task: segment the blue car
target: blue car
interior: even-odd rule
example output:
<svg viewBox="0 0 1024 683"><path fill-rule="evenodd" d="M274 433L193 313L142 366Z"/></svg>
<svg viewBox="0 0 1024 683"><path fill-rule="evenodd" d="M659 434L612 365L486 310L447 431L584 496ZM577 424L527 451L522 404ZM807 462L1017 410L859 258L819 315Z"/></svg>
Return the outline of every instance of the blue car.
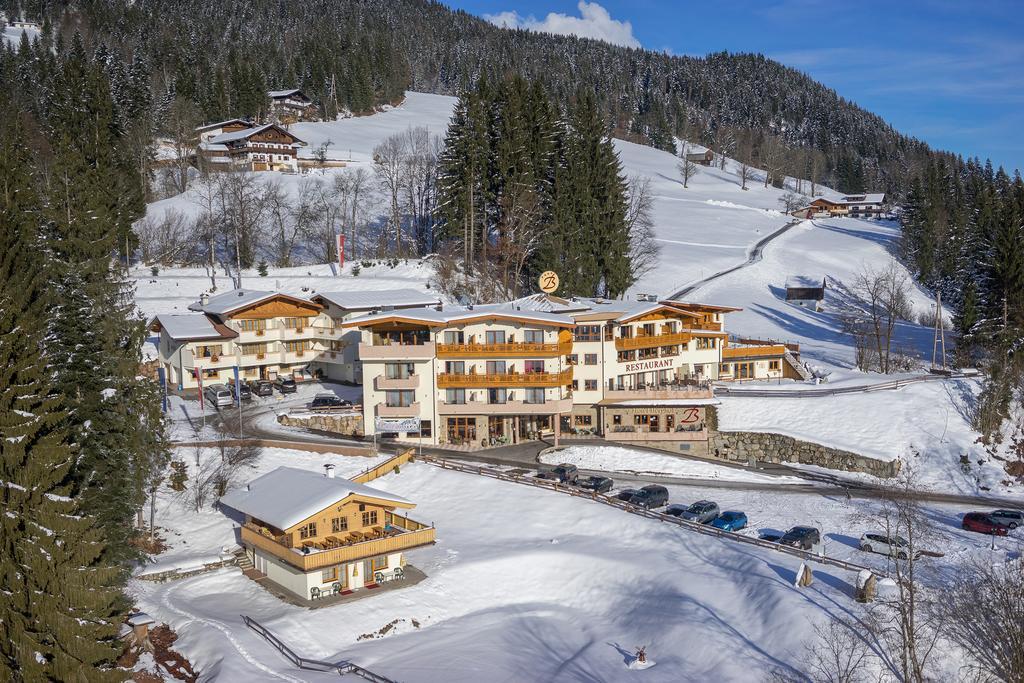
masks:
<svg viewBox="0 0 1024 683"><path fill-rule="evenodd" d="M712 521L711 525L716 528L727 531L737 531L744 528L747 524L747 517L744 512L736 511L726 511Z"/></svg>

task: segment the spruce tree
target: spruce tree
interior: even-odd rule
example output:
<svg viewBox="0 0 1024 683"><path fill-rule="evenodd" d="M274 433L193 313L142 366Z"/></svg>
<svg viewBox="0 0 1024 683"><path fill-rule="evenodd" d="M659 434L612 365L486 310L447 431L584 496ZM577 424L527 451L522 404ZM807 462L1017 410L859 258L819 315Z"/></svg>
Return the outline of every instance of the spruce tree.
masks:
<svg viewBox="0 0 1024 683"><path fill-rule="evenodd" d="M5 332L0 337L0 502L0 591L5 597L0 602L0 680L87 682L124 679L123 673L111 668L118 653L119 595L113 585L118 576L117 570L96 564L104 550L102 534L81 508L65 481L77 457L56 376L47 327L51 294L47 285L36 228L44 218L34 189L39 181L30 170L31 157L24 144L23 131L7 123L0 138L0 325ZM8 111L5 123L18 115Z"/></svg>

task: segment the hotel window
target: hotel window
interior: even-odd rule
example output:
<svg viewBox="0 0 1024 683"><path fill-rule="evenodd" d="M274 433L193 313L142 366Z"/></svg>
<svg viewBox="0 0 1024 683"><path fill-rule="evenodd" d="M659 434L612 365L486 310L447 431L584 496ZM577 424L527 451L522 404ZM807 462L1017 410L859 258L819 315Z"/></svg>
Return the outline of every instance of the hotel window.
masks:
<svg viewBox="0 0 1024 683"><path fill-rule="evenodd" d="M507 389L503 388L492 388L487 390L488 402L490 404L505 404L507 401Z"/></svg>
<svg viewBox="0 0 1024 683"><path fill-rule="evenodd" d="M566 357L566 361L568 365L578 365L578 354L568 354Z"/></svg>
<svg viewBox="0 0 1024 683"><path fill-rule="evenodd" d="M322 569L321 583L328 583L336 581L338 577L338 566Z"/></svg>
<svg viewBox="0 0 1024 683"><path fill-rule="evenodd" d="M317 526L315 522L311 522L299 528L299 535L300 539L304 539L315 538L317 535Z"/></svg>
<svg viewBox="0 0 1024 683"><path fill-rule="evenodd" d="M331 519L332 529L332 533L337 533L346 531L348 527L347 517L342 516L340 517L336 517Z"/></svg>
<svg viewBox="0 0 1024 683"><path fill-rule="evenodd" d="M386 398L386 405L389 407L410 407L415 401L415 392L411 390L390 390L385 392Z"/></svg>
<svg viewBox="0 0 1024 683"><path fill-rule="evenodd" d="M613 425L621 425L622 423L622 415L620 414L614 414L612 417Z"/></svg>
<svg viewBox="0 0 1024 683"><path fill-rule="evenodd" d="M544 373L544 360L526 360L524 363L524 372L528 374L535 373Z"/></svg>
<svg viewBox="0 0 1024 683"><path fill-rule="evenodd" d="M305 317L292 317L283 319L285 329L302 329L309 326L309 318Z"/></svg>
<svg viewBox="0 0 1024 683"><path fill-rule="evenodd" d="M529 404L541 404L545 403L545 392L543 388L526 388L524 392L525 396L524 403Z"/></svg>
<svg viewBox="0 0 1024 683"><path fill-rule="evenodd" d="M730 364L726 363L722 363L720 367L720 373L727 374L730 372Z"/></svg>
<svg viewBox="0 0 1024 683"><path fill-rule="evenodd" d="M712 349L716 348L716 342L715 338L711 337L697 337L695 341L696 341L696 350L703 350Z"/></svg>
<svg viewBox="0 0 1024 683"><path fill-rule="evenodd" d="M597 386L597 379L586 379L585 382L585 390L590 391L596 391L598 387Z"/></svg>
<svg viewBox="0 0 1024 683"><path fill-rule="evenodd" d="M600 326L598 325L578 325L574 331L574 340L579 342L594 341L601 341Z"/></svg>
<svg viewBox="0 0 1024 683"><path fill-rule="evenodd" d="M591 354L589 353L584 355L584 361L585 365L597 365L598 361L598 357L597 354Z"/></svg>
<svg viewBox="0 0 1024 683"><path fill-rule="evenodd" d="M654 358L658 357L658 347L651 347L653 348L638 349L638 358L642 360Z"/></svg>
<svg viewBox="0 0 1024 683"><path fill-rule="evenodd" d="M572 379L571 387L573 391L577 391L579 388L579 381L575 379L573 381Z"/></svg>
<svg viewBox="0 0 1024 683"><path fill-rule="evenodd" d="M201 358L210 358L214 356L220 356L222 353L222 345L200 345L196 347L195 356Z"/></svg>
<svg viewBox="0 0 1024 683"><path fill-rule="evenodd" d="M486 361L486 374L492 375L497 374L505 374L507 371L506 361Z"/></svg>
<svg viewBox="0 0 1024 683"><path fill-rule="evenodd" d="M539 344L544 343L544 334L543 330L527 329L524 332L524 338L526 343L530 343Z"/></svg>
<svg viewBox="0 0 1024 683"><path fill-rule="evenodd" d="M241 344L240 346L242 354L248 356L261 354L265 354L267 350L267 345L264 343L258 343L254 344Z"/></svg>
<svg viewBox="0 0 1024 683"><path fill-rule="evenodd" d="M296 353L311 349L311 340L300 340L298 341L287 341L283 342L287 352Z"/></svg>
<svg viewBox="0 0 1024 683"><path fill-rule="evenodd" d="M385 373L387 379L406 379L414 374L414 363L385 363Z"/></svg>
<svg viewBox="0 0 1024 683"><path fill-rule="evenodd" d="M769 370L773 370L776 371L780 369L780 361L776 360L771 360L768 364Z"/></svg>
<svg viewBox="0 0 1024 683"><path fill-rule="evenodd" d="M464 343L464 336L462 331L445 331L443 334L444 344L460 344Z"/></svg>
<svg viewBox="0 0 1024 683"><path fill-rule="evenodd" d="M430 420L421 420L420 425L420 436L428 438L432 436L432 426Z"/></svg>
<svg viewBox="0 0 1024 683"><path fill-rule="evenodd" d="M377 511L368 511L362 513L362 524L364 527L368 526L372 526L377 524L378 518Z"/></svg>
<svg viewBox="0 0 1024 683"><path fill-rule="evenodd" d="M215 369L203 369L201 372L203 379L218 379L220 375L220 371Z"/></svg>
<svg viewBox="0 0 1024 683"><path fill-rule="evenodd" d="M383 570L388 568L388 560L387 556L380 556L372 558L372 570L375 571Z"/></svg>
<svg viewBox="0 0 1024 683"><path fill-rule="evenodd" d="M446 403L450 405L460 405L465 404L465 389L458 388L460 389L446 389Z"/></svg>
<svg viewBox="0 0 1024 683"><path fill-rule="evenodd" d="M485 340L486 344L502 344L506 343L506 334L504 330L499 330L495 331L485 331Z"/></svg>
<svg viewBox="0 0 1024 683"><path fill-rule="evenodd" d="M445 373L448 374L460 375L465 374L465 361L445 361Z"/></svg>
<svg viewBox="0 0 1024 683"><path fill-rule="evenodd" d="M634 361L636 358L636 352L633 350L629 350L625 351L619 351L617 355L617 360L620 362L625 362Z"/></svg>
<svg viewBox="0 0 1024 683"><path fill-rule="evenodd" d="M592 416L588 414L583 415L574 415L574 422L576 426L592 426Z"/></svg>
<svg viewBox="0 0 1024 683"><path fill-rule="evenodd" d="M257 320L253 319L238 319L237 323L240 331L261 331L266 329L266 320L260 319Z"/></svg>

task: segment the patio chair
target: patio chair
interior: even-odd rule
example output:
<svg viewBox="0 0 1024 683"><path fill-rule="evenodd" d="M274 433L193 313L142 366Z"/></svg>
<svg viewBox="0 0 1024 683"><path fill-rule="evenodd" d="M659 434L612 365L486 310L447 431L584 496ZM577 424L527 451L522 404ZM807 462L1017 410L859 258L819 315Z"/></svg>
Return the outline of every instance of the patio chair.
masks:
<svg viewBox="0 0 1024 683"><path fill-rule="evenodd" d="M393 577L395 580L404 578L404 568L400 566L393 568Z"/></svg>
<svg viewBox="0 0 1024 683"><path fill-rule="evenodd" d="M340 593L342 589L340 582L334 582L331 588L332 594L336 595Z"/></svg>
<svg viewBox="0 0 1024 683"><path fill-rule="evenodd" d="M316 587L311 587L310 591L312 600L318 600L321 596L321 592L320 588Z"/></svg>

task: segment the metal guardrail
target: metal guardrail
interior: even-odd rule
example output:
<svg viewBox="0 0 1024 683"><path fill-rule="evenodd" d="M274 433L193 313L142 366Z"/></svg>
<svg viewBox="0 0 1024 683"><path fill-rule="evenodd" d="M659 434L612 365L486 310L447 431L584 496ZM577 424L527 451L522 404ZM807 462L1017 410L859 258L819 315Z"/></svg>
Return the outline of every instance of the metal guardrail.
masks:
<svg viewBox="0 0 1024 683"><path fill-rule="evenodd" d="M374 683L396 683L396 681L389 679L350 662L331 663L318 660L309 659L298 655L270 631L253 619L245 615L240 615L244 623L267 641L295 666L300 669L328 672L335 671L340 675L352 673Z"/></svg>
<svg viewBox="0 0 1024 683"><path fill-rule="evenodd" d="M911 384L932 381L975 377L980 373L976 372L952 373L948 375L926 375L872 384L832 388L781 390L745 389L741 387L727 387L719 385L715 385L715 394L738 397L779 398L803 398L826 397L848 394L863 393L869 393L874 391L897 390Z"/></svg>
<svg viewBox="0 0 1024 683"><path fill-rule="evenodd" d="M417 458L423 461L443 468L546 489L606 504L640 516L675 525L693 532L785 553L807 561L834 566L851 571L867 570L879 576L878 570L854 563L786 546L767 540L740 535L677 517L639 507L606 495L586 491L551 480L540 479L513 474L487 467L466 465L455 463L429 455L424 455Z"/></svg>

